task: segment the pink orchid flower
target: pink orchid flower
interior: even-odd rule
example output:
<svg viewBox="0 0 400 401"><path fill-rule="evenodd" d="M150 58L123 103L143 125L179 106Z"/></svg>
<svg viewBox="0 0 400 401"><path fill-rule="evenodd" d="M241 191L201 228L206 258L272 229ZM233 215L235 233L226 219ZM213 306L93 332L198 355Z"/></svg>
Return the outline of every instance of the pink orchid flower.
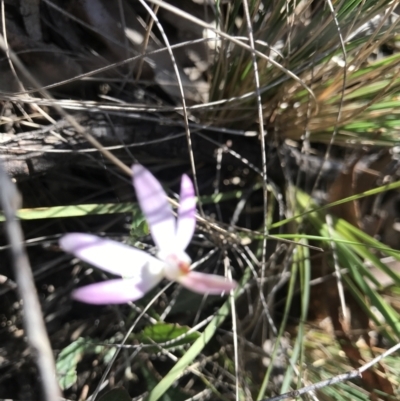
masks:
<svg viewBox="0 0 400 401"><path fill-rule="evenodd" d="M139 164L135 164L132 168L133 172L133 183L137 196L139 204L148 222L152 237L158 249L157 259L143 251L112 240L104 239L93 235L78 233L71 233L64 236L60 239L60 245L63 250L71 253L80 259L110 273L124 277L81 287L73 292L73 298L79 301L94 304L117 304L138 300L154 287L164 278L177 282L196 293L222 294L230 291L238 286L235 281L229 281L221 276L190 271L191 260L185 251L194 233L196 222L195 217L196 203L193 185L189 177L182 175L180 194L180 201L177 220L174 216L166 194L157 180L149 171Z"/></svg>

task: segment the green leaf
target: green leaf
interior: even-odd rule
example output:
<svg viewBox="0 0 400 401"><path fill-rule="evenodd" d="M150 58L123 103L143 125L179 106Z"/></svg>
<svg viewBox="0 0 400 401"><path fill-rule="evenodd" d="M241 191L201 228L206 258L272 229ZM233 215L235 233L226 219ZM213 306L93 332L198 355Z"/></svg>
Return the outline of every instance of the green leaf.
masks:
<svg viewBox="0 0 400 401"><path fill-rule="evenodd" d="M62 390L68 389L76 382L77 378L76 368L78 364L82 358L88 345L87 339L82 338L77 338L79 339L72 343L62 350L58 356L56 363L56 370L59 377L59 384Z"/></svg>
<svg viewBox="0 0 400 401"><path fill-rule="evenodd" d="M146 327L142 332L138 334L138 340L143 344L162 344L164 348L173 347L186 344L191 343L198 339L200 335L198 332L189 332L190 328L186 326L182 326L175 324L160 322L150 326Z"/></svg>
<svg viewBox="0 0 400 401"><path fill-rule="evenodd" d="M85 354L101 354L104 359L110 358L115 351L115 348L109 348L105 346L96 344L92 339L84 338L79 338L70 344L61 351L58 356L56 362L56 368L59 384L62 390L68 389L69 388L76 383L77 377L76 369L79 362L81 361Z"/></svg>

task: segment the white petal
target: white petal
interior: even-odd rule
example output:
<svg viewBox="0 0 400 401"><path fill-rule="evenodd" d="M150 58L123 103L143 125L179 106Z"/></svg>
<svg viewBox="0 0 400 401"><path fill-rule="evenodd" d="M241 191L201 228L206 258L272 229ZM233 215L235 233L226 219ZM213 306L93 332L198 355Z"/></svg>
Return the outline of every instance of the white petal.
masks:
<svg viewBox="0 0 400 401"><path fill-rule="evenodd" d="M224 293L228 293L237 287L237 282L233 281L228 281L225 277L212 274L208 274L192 271L187 274L180 277L177 281L182 285L194 292L198 293L203 294L207 293L215 295L220 295Z"/></svg>
<svg viewBox="0 0 400 401"><path fill-rule="evenodd" d="M93 235L78 233L72 233L64 236L60 239L59 244L64 251L74 254L78 258L99 268L108 272L125 277L133 277L142 276L144 269L150 269L154 274L158 274L163 271L164 263L143 251L112 240L104 239Z"/></svg>
<svg viewBox="0 0 400 401"><path fill-rule="evenodd" d="M73 292L72 297L76 300L87 303L94 304L119 304L137 300L143 297L151 289L158 284L162 277L152 276L150 280L127 279L120 279L110 280L86 286L79 288Z"/></svg>
<svg viewBox="0 0 400 401"><path fill-rule="evenodd" d="M176 245L178 250L185 250L191 240L195 230L196 222L195 214L196 212L196 200L192 182L187 175L183 175L181 181L180 198L180 202L178 210L178 215L176 235Z"/></svg>
<svg viewBox="0 0 400 401"><path fill-rule="evenodd" d="M171 207L168 201L167 196L158 180L146 169L141 164L136 164L132 166L133 176L133 182L140 207L147 220L153 239L159 249L170 249L174 246L175 238L176 219L173 215Z"/></svg>

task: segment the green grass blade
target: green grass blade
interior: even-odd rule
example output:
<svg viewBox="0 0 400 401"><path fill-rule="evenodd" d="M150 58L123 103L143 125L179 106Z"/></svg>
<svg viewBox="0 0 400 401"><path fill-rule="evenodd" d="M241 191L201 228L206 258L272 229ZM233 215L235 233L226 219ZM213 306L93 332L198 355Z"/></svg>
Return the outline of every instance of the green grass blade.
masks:
<svg viewBox="0 0 400 401"><path fill-rule="evenodd" d="M130 213L136 211L140 211L136 203L132 202L125 202L127 203L107 204L86 204L62 206L31 208L26 208L18 210L17 215L21 220L31 220L55 218L59 218L78 217L90 215L99 215L125 213ZM233 191L200 197L201 202L204 204L216 204L234 199L240 199L244 193L241 189L236 191ZM253 186L254 191L261 188L261 184L259 183ZM5 218L4 214L0 213L0 222L4 222Z"/></svg>
<svg viewBox="0 0 400 401"><path fill-rule="evenodd" d="M46 207L38 208L31 208L21 209L17 212L17 216L22 220L30 220L43 219L58 218L75 217L91 215L116 214L119 213L128 213L138 209L136 204L132 203L121 203L119 204L88 204L65 206ZM5 221L4 215L0 213L0 222Z"/></svg>
<svg viewBox="0 0 400 401"><path fill-rule="evenodd" d="M293 380L293 374L294 366L298 365L301 368L305 359L304 356L304 349L305 321L306 323L309 309L310 291L311 267L310 261L309 248L299 246L298 249L298 257L297 257L300 269L299 268L301 299L301 314L295 344L292 351L290 359L290 364L285 373L280 392L282 394L288 391ZM300 388L303 384L301 380L302 376L302 372L300 371L298 386Z"/></svg>
<svg viewBox="0 0 400 401"><path fill-rule="evenodd" d="M365 192L347 197L320 207L316 207L310 208L307 207L307 202L301 206L305 209L309 209L295 216L278 222L273 224L269 228L270 230L279 227L288 223L296 220L309 214L319 212L330 208L334 206L340 205L352 201L362 199L362 198L378 194L387 191L400 188L400 180L392 183L388 184L366 191Z"/></svg>

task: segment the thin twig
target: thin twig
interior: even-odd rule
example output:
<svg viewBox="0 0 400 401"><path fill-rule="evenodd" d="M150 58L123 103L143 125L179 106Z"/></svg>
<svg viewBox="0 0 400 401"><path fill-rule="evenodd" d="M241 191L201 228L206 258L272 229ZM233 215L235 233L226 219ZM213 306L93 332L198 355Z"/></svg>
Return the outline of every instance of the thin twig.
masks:
<svg viewBox="0 0 400 401"><path fill-rule="evenodd" d="M19 292L23 302L24 314L24 324L28 342L33 351L39 371L42 382L42 387L45 401L55 401L61 398L60 390L56 378L56 369L52 350L45 326L28 257L25 250L23 234L18 220L16 216L16 212L21 203L20 195L0 163L0 200L6 220L5 225L6 233L9 241L14 271Z"/></svg>

